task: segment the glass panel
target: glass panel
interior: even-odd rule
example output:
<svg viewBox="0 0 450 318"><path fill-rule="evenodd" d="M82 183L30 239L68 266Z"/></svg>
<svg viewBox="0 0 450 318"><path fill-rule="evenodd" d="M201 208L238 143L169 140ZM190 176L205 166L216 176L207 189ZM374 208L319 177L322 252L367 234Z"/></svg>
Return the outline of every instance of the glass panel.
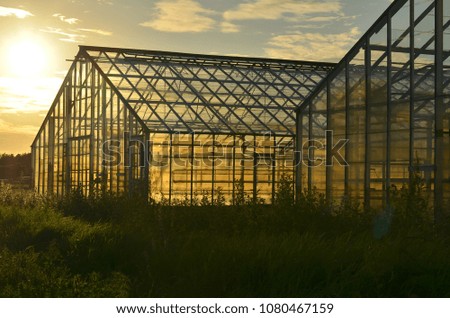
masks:
<svg viewBox="0 0 450 318"><path fill-rule="evenodd" d="M233 198L234 180L234 176L233 174L235 165L234 156L235 147L234 142L234 138L231 136L227 136L222 135L216 136L215 145L215 159L214 163L215 173L214 179L215 183L215 199L217 199L220 192L223 194L227 202L228 203L232 203Z"/></svg>
<svg viewBox="0 0 450 318"><path fill-rule="evenodd" d="M447 1L443 1L444 11L443 10L444 22L444 51L449 52L450 50L450 3ZM448 65L450 64L450 57L447 53L444 57L446 61L445 64Z"/></svg>
<svg viewBox="0 0 450 318"><path fill-rule="evenodd" d="M365 50L360 50L349 64L349 91L348 121L349 142L347 146L347 160L349 164L348 171L348 194L354 198L359 199L364 199L365 146L366 132L366 72L364 62Z"/></svg>
<svg viewBox="0 0 450 318"><path fill-rule="evenodd" d="M386 186L386 161L387 139L387 54L386 50L387 46L387 26L384 26L375 36L370 39L371 46L376 43L375 50L371 50L371 77L368 109L369 113L368 142L368 151L370 175L370 194L371 206L380 206L384 201Z"/></svg>
<svg viewBox="0 0 450 318"><path fill-rule="evenodd" d="M310 106L310 138L308 148L309 146L309 178L311 183L311 187L325 193L326 189L326 143L327 115L327 101L328 95L326 89L319 93L319 94L313 101Z"/></svg>
<svg viewBox="0 0 450 318"><path fill-rule="evenodd" d="M171 151L171 139L169 134L150 134L150 143L149 150L151 155L149 165L149 180L150 184L149 189L149 193L150 197L157 201L165 200L169 200L170 194L170 171L172 158L170 157Z"/></svg>
<svg viewBox="0 0 450 318"><path fill-rule="evenodd" d="M196 135L194 138L194 153L195 161L194 159L193 180L193 189L194 195L200 199L206 199L211 203L213 191L213 162L211 159L213 155L213 148L214 136L210 135Z"/></svg>
<svg viewBox="0 0 450 318"><path fill-rule="evenodd" d="M413 165L416 171L424 178L426 186L429 190L430 198L434 187L434 160L435 138L435 102L434 98L435 90L435 56L434 52L435 44L434 38L435 28L435 16L434 1L416 1L416 18L426 15L415 27L415 42L416 50L414 64L414 78L413 85L415 101L413 111L413 119L414 137L413 148L414 161Z"/></svg>
<svg viewBox="0 0 450 318"><path fill-rule="evenodd" d="M444 164L443 167L444 171L442 172L444 201L444 211L450 211L450 4L448 1L444 1L444 13L443 11L444 19L444 68L443 72L444 90L444 109L443 128L444 132L443 141L443 150L444 148L443 159Z"/></svg>
<svg viewBox="0 0 450 318"><path fill-rule="evenodd" d="M406 5L392 17L392 54L391 59L392 63L391 74L391 103L390 116L391 120L389 124L390 136L391 140L390 145L390 179L391 185L400 187L409 182L410 158L410 145L411 123L410 119L411 91L410 42L410 38L411 34L409 26L410 18L410 6Z"/></svg>
<svg viewBox="0 0 450 318"><path fill-rule="evenodd" d="M309 154L308 150L310 137L310 122L309 118L310 108L308 105L301 114L300 117L300 123L302 139L301 142L301 161L300 165L301 171L301 180L302 190L304 191L308 189L309 182L308 165L308 160Z"/></svg>
<svg viewBox="0 0 450 318"><path fill-rule="evenodd" d="M179 202L184 200L191 201L191 183L193 171L193 161L194 159L192 149L192 135L188 134L177 134L173 135L172 150L173 154L172 171L172 202Z"/></svg>
<svg viewBox="0 0 450 318"><path fill-rule="evenodd" d="M346 85L345 68L330 82L330 92L329 96L330 100L330 105L328 123L328 129L333 133L332 137L326 142L330 144L327 146L330 151L341 140L346 139ZM335 158L331 158L332 162L327 162L328 167L329 179L327 183L330 188L328 189L329 199L341 200L345 193L345 166ZM339 153L344 159L346 156L346 148L340 149Z"/></svg>

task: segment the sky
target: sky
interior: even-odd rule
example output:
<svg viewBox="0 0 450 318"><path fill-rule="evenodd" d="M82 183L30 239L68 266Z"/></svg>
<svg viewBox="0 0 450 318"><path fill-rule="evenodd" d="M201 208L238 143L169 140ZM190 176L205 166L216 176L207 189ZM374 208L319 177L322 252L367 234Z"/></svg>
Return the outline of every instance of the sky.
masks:
<svg viewBox="0 0 450 318"><path fill-rule="evenodd" d="M0 1L0 153L24 153L30 151L30 146L45 116L80 45L132 48L207 54L230 55L338 62L384 11L392 1L388 0L190 0L14 0Z"/></svg>

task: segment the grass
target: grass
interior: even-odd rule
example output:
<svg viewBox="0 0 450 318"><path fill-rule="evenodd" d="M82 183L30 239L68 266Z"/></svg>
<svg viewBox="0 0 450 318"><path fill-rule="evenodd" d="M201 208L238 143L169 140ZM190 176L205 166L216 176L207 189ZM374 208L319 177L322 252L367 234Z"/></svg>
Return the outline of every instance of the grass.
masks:
<svg viewBox="0 0 450 318"><path fill-rule="evenodd" d="M245 202L235 207L202 203L202 206L167 206L147 203L143 199L109 194L84 198L76 192L63 199L40 197L30 192L19 192L6 188L0 188L0 296L5 297L450 297L450 233L445 222L438 227L429 222L427 200L419 193L406 188L393 191L394 205L384 213L362 212L358 205L348 200L332 206L318 193L305 193L296 204L290 199L292 189L284 184L280 188L273 206Z"/></svg>

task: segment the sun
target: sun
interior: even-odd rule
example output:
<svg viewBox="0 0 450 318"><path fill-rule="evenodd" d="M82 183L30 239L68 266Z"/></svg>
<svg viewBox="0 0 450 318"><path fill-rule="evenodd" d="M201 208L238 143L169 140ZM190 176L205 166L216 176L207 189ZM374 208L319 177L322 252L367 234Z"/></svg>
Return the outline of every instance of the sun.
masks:
<svg viewBox="0 0 450 318"><path fill-rule="evenodd" d="M32 39L25 39L11 44L8 54L8 64L12 73L17 76L27 78L34 77L42 74L46 67L48 59L44 45Z"/></svg>

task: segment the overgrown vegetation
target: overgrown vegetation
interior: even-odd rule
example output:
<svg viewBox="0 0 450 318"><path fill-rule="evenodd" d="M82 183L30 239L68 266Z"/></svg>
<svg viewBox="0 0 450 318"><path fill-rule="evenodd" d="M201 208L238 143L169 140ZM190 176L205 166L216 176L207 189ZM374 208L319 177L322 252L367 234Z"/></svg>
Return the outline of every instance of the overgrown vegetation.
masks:
<svg viewBox="0 0 450 318"><path fill-rule="evenodd" d="M0 296L7 297L361 297L446 297L450 296L450 236L445 221L437 227L431 222L428 201L420 180L413 181L411 186L392 190L392 205L382 212L362 210L360 205L347 199L335 204L326 201L324 196L314 191L304 193L295 203L291 179L285 176L279 186L273 205L261 205L247 198L236 189L237 206L225 206L220 190L215 195L215 202L208 193L203 195L196 206L188 207L189 202L180 202L179 206L167 206L148 202L143 198L109 194L97 194L85 198L78 190L63 199L38 196L30 192L13 190L9 187L0 187Z"/></svg>

